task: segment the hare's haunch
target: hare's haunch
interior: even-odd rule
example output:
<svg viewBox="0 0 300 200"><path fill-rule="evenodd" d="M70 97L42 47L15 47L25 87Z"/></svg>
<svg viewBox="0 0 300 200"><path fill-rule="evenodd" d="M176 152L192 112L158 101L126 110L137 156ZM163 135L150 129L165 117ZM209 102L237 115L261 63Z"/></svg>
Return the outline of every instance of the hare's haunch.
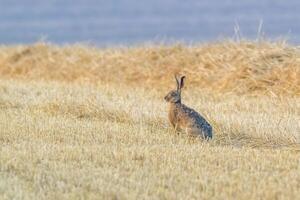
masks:
<svg viewBox="0 0 300 200"><path fill-rule="evenodd" d="M212 133L212 128L210 124L197 112L193 109L188 107L185 105L181 103L181 89L183 88L184 84L184 80L185 76L182 76L178 79L176 75L175 76L177 87L177 89L171 91L166 95L164 99L168 102L170 103L169 111L168 115L169 119L170 122L175 129L176 130L181 130L185 131L189 134L195 136L199 136L205 139L211 139L213 134Z"/></svg>

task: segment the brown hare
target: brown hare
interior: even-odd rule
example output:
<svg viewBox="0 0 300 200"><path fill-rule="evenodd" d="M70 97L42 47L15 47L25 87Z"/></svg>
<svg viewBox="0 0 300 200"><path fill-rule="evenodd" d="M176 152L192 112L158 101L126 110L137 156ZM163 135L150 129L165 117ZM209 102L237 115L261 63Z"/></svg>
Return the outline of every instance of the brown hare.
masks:
<svg viewBox="0 0 300 200"><path fill-rule="evenodd" d="M166 101L170 103L169 111L168 116L169 120L173 127L174 127L175 131L178 130L186 131L189 135L195 136L199 136L204 139L208 139L207 140L212 138L212 128L210 124L198 113L194 110L181 103L181 89L183 88L184 84L184 80L185 76L181 76L178 80L176 74L175 77L177 85L177 89L175 90L170 91L164 98Z"/></svg>

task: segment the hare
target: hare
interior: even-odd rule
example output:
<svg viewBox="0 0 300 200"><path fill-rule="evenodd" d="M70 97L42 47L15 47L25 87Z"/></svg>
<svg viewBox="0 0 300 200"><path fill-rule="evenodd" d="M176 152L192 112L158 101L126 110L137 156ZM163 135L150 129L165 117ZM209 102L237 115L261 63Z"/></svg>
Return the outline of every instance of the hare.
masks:
<svg viewBox="0 0 300 200"><path fill-rule="evenodd" d="M207 140L212 138L213 133L212 132L212 128L210 124L197 112L193 109L188 107L185 105L181 103L181 89L183 88L184 84L184 80L185 76L181 76L178 80L176 74L175 76L177 87L177 89L175 90L170 91L164 98L170 104L168 116L170 122L173 127L174 127L175 131L177 130L181 130L185 131L190 135L195 136L199 136L202 138Z"/></svg>

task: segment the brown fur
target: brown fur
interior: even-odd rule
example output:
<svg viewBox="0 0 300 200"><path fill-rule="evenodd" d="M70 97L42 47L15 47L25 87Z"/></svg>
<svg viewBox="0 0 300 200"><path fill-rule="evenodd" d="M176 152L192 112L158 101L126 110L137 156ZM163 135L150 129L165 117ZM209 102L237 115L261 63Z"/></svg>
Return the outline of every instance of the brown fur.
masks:
<svg viewBox="0 0 300 200"><path fill-rule="evenodd" d="M199 113L192 109L181 103L181 89L183 88L184 84L184 80L185 76L181 76L179 80L175 75L175 77L177 85L177 89L171 91L165 96L165 100L170 103L168 117L171 124L174 128L177 131L184 131L190 135L195 136L199 136L206 139L211 139L212 137L212 128L211 126Z"/></svg>

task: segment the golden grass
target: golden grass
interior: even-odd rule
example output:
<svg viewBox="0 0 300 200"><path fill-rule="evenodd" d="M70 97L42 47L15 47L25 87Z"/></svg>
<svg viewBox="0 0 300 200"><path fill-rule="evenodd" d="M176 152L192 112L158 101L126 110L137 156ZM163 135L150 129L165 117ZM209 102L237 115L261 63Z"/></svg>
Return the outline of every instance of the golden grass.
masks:
<svg viewBox="0 0 300 200"><path fill-rule="evenodd" d="M0 77L9 77L41 80L55 80L71 82L87 82L96 84L109 83L127 84L135 87L152 88L169 88L173 83L173 74L179 72L188 76L187 83L188 87L206 90L240 94L259 93L275 95L300 95L300 49L283 43L274 43L262 42L256 43L245 41L239 43L227 41L227 42L187 47L182 45L168 46L148 46L112 49L100 49L79 45L60 47L44 43L40 43L30 46L23 46L5 47L0 48Z"/></svg>
<svg viewBox="0 0 300 200"><path fill-rule="evenodd" d="M300 99L299 95L300 67L300 55L297 48L278 43L225 42L216 44L188 47L181 45L168 47L160 46L150 46L103 50L91 47L73 46L60 47L41 43L30 46L2 47L0 53L0 199L212 199L296 199L300 194ZM167 122L167 105L163 100L164 93L174 86L173 72L185 73L187 77L187 87L183 92L183 102L201 112L213 126L215 133L213 141L206 142L180 134L175 134Z"/></svg>

